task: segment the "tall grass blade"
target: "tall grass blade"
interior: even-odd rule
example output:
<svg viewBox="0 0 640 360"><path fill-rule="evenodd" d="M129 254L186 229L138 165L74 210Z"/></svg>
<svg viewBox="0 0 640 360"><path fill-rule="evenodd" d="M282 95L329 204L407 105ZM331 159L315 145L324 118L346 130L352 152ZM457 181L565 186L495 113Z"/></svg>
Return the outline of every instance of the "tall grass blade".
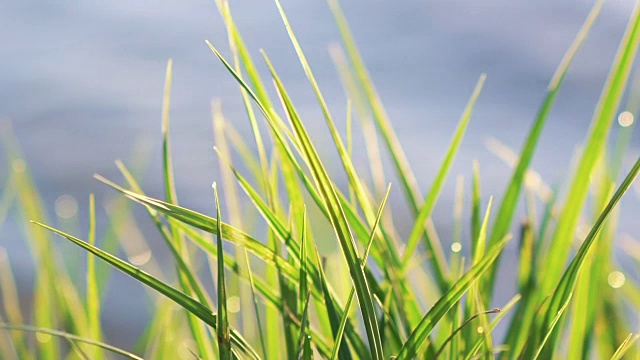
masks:
<svg viewBox="0 0 640 360"><path fill-rule="evenodd" d="M582 207L586 199L590 178L598 158L602 155L610 128L611 123L623 94L640 41L640 2L635 7L622 40L599 101L581 158L573 176L573 181L571 185L555 231L549 252L555 255L550 258L544 274L546 280L543 284L543 290L550 290L562 274L572 242L574 233Z"/></svg>
<svg viewBox="0 0 640 360"><path fill-rule="evenodd" d="M600 12L604 0L597 0L582 26L555 72L548 86L546 95L524 143L520 156L498 209L489 238L489 246L497 242L509 232L525 177L528 168L547 119L569 67L586 38ZM498 266L491 270L487 285L483 291L484 297L490 301Z"/></svg>

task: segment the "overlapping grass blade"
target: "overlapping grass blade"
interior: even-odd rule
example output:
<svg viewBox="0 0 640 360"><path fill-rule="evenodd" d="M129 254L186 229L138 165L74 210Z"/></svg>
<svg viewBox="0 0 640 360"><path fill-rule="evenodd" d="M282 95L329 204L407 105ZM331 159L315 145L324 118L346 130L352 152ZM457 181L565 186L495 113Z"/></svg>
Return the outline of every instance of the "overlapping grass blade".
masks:
<svg viewBox="0 0 640 360"><path fill-rule="evenodd" d="M100 348L129 359L142 360L143 358L129 352L102 342L92 339L75 335L60 331L38 327L22 325L17 325L2 323L0 323L0 329L23 332L40 333L63 338L71 341L80 342Z"/></svg>

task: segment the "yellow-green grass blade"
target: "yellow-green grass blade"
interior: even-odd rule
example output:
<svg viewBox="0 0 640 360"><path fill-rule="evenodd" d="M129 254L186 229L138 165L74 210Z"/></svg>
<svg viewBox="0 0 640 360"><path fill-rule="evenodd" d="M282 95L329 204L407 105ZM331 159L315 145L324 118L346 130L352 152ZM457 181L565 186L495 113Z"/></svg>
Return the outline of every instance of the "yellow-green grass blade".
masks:
<svg viewBox="0 0 640 360"><path fill-rule="evenodd" d="M493 331L507 313L519 302L522 297L520 294L516 294L507 304L501 308L497 316L491 321L488 331L493 333ZM478 337L474 343L469 349L464 359L464 360L468 360L475 356L479 352L481 348L484 343L484 339L482 337ZM472 339L467 337L466 342L469 343Z"/></svg>
<svg viewBox="0 0 640 360"><path fill-rule="evenodd" d="M95 269L95 258L89 253L87 257L86 301L87 306L88 336L93 339L98 340L102 339L100 316L100 301ZM93 246L95 246L95 196L91 193L89 200L89 222L88 243ZM91 357L97 359L103 358L103 353L96 351L91 351Z"/></svg>
<svg viewBox="0 0 640 360"><path fill-rule="evenodd" d="M263 355L266 355L266 346L260 313L257 295L256 295L252 271L247 250L243 249L236 249L236 256L238 265L242 264L244 259L244 268L247 272L251 294L251 305L254 311L253 317L246 311L242 313L242 329L247 337L257 336L260 340L261 348ZM223 186L225 190L225 198L231 223L240 223L242 220L242 210L241 208L234 176L228 167L221 163L220 168L223 180ZM219 150L227 156L230 156L230 151L227 140L228 134L228 122L226 122L219 102L212 102L212 113L215 141ZM247 298L246 289L240 287L238 295L241 302L241 310L249 307ZM258 132L256 142L261 144L261 139ZM262 174L258 169L255 173L259 179ZM246 99L246 93L242 92L247 104L249 99ZM248 109L251 111L250 118L253 114L252 109ZM244 269L237 269L240 272Z"/></svg>
<svg viewBox="0 0 640 360"><path fill-rule="evenodd" d="M338 238L341 249L349 267L350 274L356 288L356 293L358 297L371 352L374 359L384 359L381 340L371 292L365 273L360 265L360 259L354 239L339 199L327 173L297 113L292 104L286 91L277 77L273 68L269 66L276 84L276 88L301 147L306 161L312 173L313 177L331 216L331 220L335 233Z"/></svg>
<svg viewBox="0 0 640 360"><path fill-rule="evenodd" d="M493 263L508 241L510 239L506 238L488 250L484 258L474 266L472 266L468 272L452 285L450 289L440 298L423 318L404 344L396 358L397 360L412 359L417 355L420 348L436 325L457 302L475 281L485 272L491 267Z"/></svg>
<svg viewBox="0 0 640 360"><path fill-rule="evenodd" d="M306 210L303 214L303 223L301 238L301 247L299 261L300 267L300 271L298 291L299 298L298 309L299 314L302 314L306 309L308 305L308 301L310 294L306 294L309 290L307 275L307 265L308 261L307 256L307 217Z"/></svg>
<svg viewBox="0 0 640 360"><path fill-rule="evenodd" d="M208 325L215 328L217 327L217 316L208 308L199 302L149 274L130 264L96 247L92 246L86 242L56 229L35 221L31 222L43 228L59 235L65 238L103 260L124 273L157 291L199 318ZM231 342L251 358L258 359L259 357L246 340L237 331L231 331Z"/></svg>
<svg viewBox="0 0 640 360"><path fill-rule="evenodd" d="M219 353L219 359L224 360L229 360L232 358L230 332L228 318L225 276L224 254L221 227L222 222L220 205L216 184L214 181L213 188L216 206L216 210L218 222L216 228L216 241L218 250L217 263L217 269L218 277L217 282L218 304L217 329L216 327Z"/></svg>
<svg viewBox="0 0 640 360"><path fill-rule="evenodd" d="M127 190L111 182L100 176L96 175L96 178L120 192L132 200L149 207L169 217L197 228L211 234L215 233L218 220L194 211L174 205ZM238 229L226 223L222 223L222 234L223 238L240 246L244 247L266 262L272 264L278 264L292 279L298 279L298 270L293 267L284 259L275 253L265 245Z"/></svg>
<svg viewBox="0 0 640 360"><path fill-rule="evenodd" d="M172 59L169 59L167 65L163 98L162 115L162 163L165 197L167 202L173 204L178 203L175 187L174 173L173 169L171 151L169 132L169 122L170 100L172 80ZM173 224L174 220L169 219L169 227L170 237L165 237L169 246L175 248L174 257L179 257L181 262L187 265L183 267L178 266L178 276L182 289L187 293L198 290L192 289L187 279L184 268L189 268L189 263L188 252L184 246L182 236ZM200 355L206 357L211 357L213 353L210 338L207 332L191 314L187 314L192 334L197 345Z"/></svg>
<svg viewBox="0 0 640 360"><path fill-rule="evenodd" d="M372 82L349 29L345 18L338 4L337 0L329 0L330 7L338 27L349 58L352 64L359 83L371 108L374 119L389 152L395 169L412 212L415 216L419 213L421 195L419 189L418 183L409 163L389 120L385 110Z"/></svg>
<svg viewBox="0 0 640 360"><path fill-rule="evenodd" d="M332 45L329 50L332 58L336 66L346 94L353 102L359 118L363 136L365 140L365 147L369 161L370 170L376 192L376 194L382 194L386 182L384 173L384 169L377 135L375 126L369 114L362 91L358 88L355 77L351 68L348 64L343 49L338 45Z"/></svg>
<svg viewBox="0 0 640 360"><path fill-rule="evenodd" d="M339 353L342 339L348 317L349 310L355 293L355 287L352 287L345 306L343 316L340 321L340 325L337 332L334 337L334 346L332 352L331 359L336 359ZM377 230L387 200L390 193L391 185L389 183L386 194L378 210L368 243L361 261L361 265L364 269L366 265L370 250L371 247L375 238L375 234Z"/></svg>
<svg viewBox="0 0 640 360"><path fill-rule="evenodd" d="M313 87L317 100L320 105L345 171L349 181L350 188L355 190L355 194L368 221L372 221L375 214L364 185L359 178L351 160L348 150L341 139L327 106L321 91L313 74L306 58L299 44L283 9L279 1L276 2L281 16L293 45L307 77ZM394 246L387 246L383 253L388 254L384 259L384 263L379 263L380 266L392 272L398 267L398 256ZM402 276L394 276L396 282L402 282Z"/></svg>
<svg viewBox="0 0 640 360"><path fill-rule="evenodd" d="M544 271L545 281L542 285L545 291L551 290L562 274L570 249L575 229L588 192L589 180L597 161L602 154L604 150L611 123L623 94L640 41L640 3L635 6L622 40L599 101L581 158L573 176L573 180L571 185L554 234L550 250L553 255Z"/></svg>
<svg viewBox="0 0 640 360"><path fill-rule="evenodd" d="M10 332L6 331L0 331L0 357L4 359L20 359L19 354L18 356L20 350L17 349L17 345L14 339L15 337ZM24 358L32 359L33 357L29 357L29 355L25 349L21 352L28 356ZM4 322L4 318L0 312L0 324ZM26 347L25 344L23 344L23 347Z"/></svg>
<svg viewBox="0 0 640 360"><path fill-rule="evenodd" d="M48 311L49 308L59 306L59 295L51 285L56 283L54 276L56 272L56 253L49 243L50 238L48 233L41 229L34 229L26 223L23 230L36 268L40 270L36 274L33 301L34 312L33 317L35 325L47 328L56 328L59 318L57 313ZM15 185L16 203L20 216L27 219L38 219L44 221L48 220L45 208L18 146L15 142L8 125L4 124L3 131L0 131L0 142L4 148L8 165L11 171L11 176ZM38 356L46 358L55 358L59 356L59 349L58 342L52 340L48 335L43 335L44 342L38 342L35 352Z"/></svg>
<svg viewBox="0 0 640 360"><path fill-rule="evenodd" d="M469 123L473 109L482 89L486 77L483 73L480 77L461 117L442 163L426 197L423 204L420 208L407 242L405 251L402 257L402 268L406 269L407 265L412 258L421 238L425 235L425 223L431 215L457 152L461 143ZM441 244L435 242L430 237L425 236L426 241L426 247L432 256L432 261L431 261L434 278L442 293L448 288L450 280L450 276L442 249Z"/></svg>
<svg viewBox="0 0 640 360"><path fill-rule="evenodd" d="M0 302L7 317L8 323L19 324L23 324L24 320L14 276L10 264L8 260L8 256L4 248L0 247L0 286L2 296ZM11 334L12 342L21 358L27 360L34 359L34 354L29 349L25 338L22 332L16 332Z"/></svg>
<svg viewBox="0 0 640 360"><path fill-rule="evenodd" d="M638 339L640 337L639 335L635 335L635 337L632 333L628 335L628 336L620 345L616 350L614 354L611 356L611 360L618 360L623 359L626 353L633 345Z"/></svg>
<svg viewBox="0 0 640 360"><path fill-rule="evenodd" d="M485 315L499 313L501 310L497 308L485 311L477 313L470 317L452 332L440 346L440 347L435 353L434 359L438 359L439 357L446 348L447 344L455 338L456 334L460 332L463 328L470 324L474 320L482 315ZM451 354L452 357L457 355Z"/></svg>
<svg viewBox="0 0 640 360"><path fill-rule="evenodd" d="M532 125L522 148L518 163L511 176L510 180L497 211L488 243L490 247L508 233L517 207L519 195L523 186L526 173L536 148L539 139L558 92L562 84L568 69L587 36L592 26L599 14L604 0L598 0L593 7L554 74L547 89L547 93ZM489 301L494 290L493 286L498 266L491 270L487 286L483 289L484 297ZM577 181L587 183L584 179L589 177L580 176ZM579 208L576 203L567 203ZM566 255L560 260L564 264ZM566 236L562 241L568 243Z"/></svg>
<svg viewBox="0 0 640 360"><path fill-rule="evenodd" d="M599 233L605 222L621 198L631 185L640 171L640 157L599 216L588 235L579 249L576 255L565 272L556 288L551 299L549 307L545 315L545 319L539 331L539 335L550 333L556 321L555 317L560 309L567 304L568 300L573 292L575 283L589 251L594 245ZM551 344L555 344L556 337L558 336L558 331L550 338ZM551 352L551 349L546 350Z"/></svg>
<svg viewBox="0 0 640 360"><path fill-rule="evenodd" d="M106 350L123 357L124 358L138 360L142 360L143 358L129 352L102 342L92 339L71 334L64 332L46 328L23 325L19 325L0 323L0 329L14 331L46 334L57 337L76 342L80 342Z"/></svg>
<svg viewBox="0 0 640 360"><path fill-rule="evenodd" d="M476 240L479 239L479 235L481 224L481 197L480 174L479 165L477 161L473 161L473 166L472 189L471 212L471 254L475 254L476 248Z"/></svg>

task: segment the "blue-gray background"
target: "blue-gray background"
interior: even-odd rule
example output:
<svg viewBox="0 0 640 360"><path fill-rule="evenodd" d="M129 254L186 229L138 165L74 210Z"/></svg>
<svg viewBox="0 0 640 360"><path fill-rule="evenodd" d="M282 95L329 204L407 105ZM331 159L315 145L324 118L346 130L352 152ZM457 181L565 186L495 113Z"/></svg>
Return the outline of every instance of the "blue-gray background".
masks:
<svg viewBox="0 0 640 360"><path fill-rule="evenodd" d="M247 127L236 85L204 43L206 38L227 53L227 38L213 0L66 1L2 0L0 6L0 117L9 120L49 208L61 194L71 194L79 200L83 214L89 192L98 193L98 203L108 191L91 177L96 172L113 178L117 172L113 160L128 158L141 142L153 151L145 183L147 192L160 197L161 185L159 161L161 97L167 58L174 59L174 81L171 112L175 167L179 194L184 205L212 212L210 183L219 178L211 130L210 99L220 98L227 116L240 130ZM587 14L594 1L424 0L369 1L344 0L342 4L363 56L423 189L429 185L458 119L481 72L489 75L467 134L433 219L444 233L450 225L455 175L470 177L472 159L480 160L485 195L500 195L508 173L506 166L486 150L485 141L491 136L518 150L542 99L551 76ZM570 157L585 135L598 97L634 2L630 0L609 0L590 36L571 69L542 137L534 164L549 182L557 182L567 174ZM328 139L325 124L272 1L232 1L232 12L251 50L266 49L319 142ZM345 98L328 51L328 45L340 39L325 1L282 1L335 116L344 124ZM118 276L103 314L109 329L139 328L144 320L144 304L135 298L143 293L131 281ZM11 217L0 231L0 246L5 247L24 289L32 282L27 249L22 245L16 219ZM638 234L632 210L623 213L622 231ZM625 209L638 209L638 197L632 194L624 203ZM111 331L113 341L126 346L133 340ZM393 206L403 212L397 185ZM632 141L631 158L638 153L637 135Z"/></svg>

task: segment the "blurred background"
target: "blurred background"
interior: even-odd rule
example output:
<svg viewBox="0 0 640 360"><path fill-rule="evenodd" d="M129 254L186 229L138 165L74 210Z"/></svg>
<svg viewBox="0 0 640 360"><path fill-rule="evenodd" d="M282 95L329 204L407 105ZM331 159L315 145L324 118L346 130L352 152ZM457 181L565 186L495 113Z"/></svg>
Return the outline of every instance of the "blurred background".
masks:
<svg viewBox="0 0 640 360"><path fill-rule="evenodd" d="M108 217L102 209L118 195L91 177L95 172L120 182L114 160L121 159L144 173L144 190L151 196L162 197L160 118L165 67L169 57L174 63L171 120L172 143L178 195L182 205L212 215L215 209L210 184L219 179L210 114L211 99L220 98L225 116L247 136L249 127L236 83L204 43L205 38L229 55L225 28L212 0L66 1L0 1L0 130L16 138L55 224L74 222L78 237L86 238L88 194L96 193L99 227L105 228ZM481 72L488 76L463 144L432 218L445 241L451 228L455 177L461 175L470 180L472 160L479 160L485 201L489 195L500 196L510 173L509 167L486 148L491 137L518 151L542 100L549 80L592 6L594 1L422 0L371 1L343 0L342 5L362 54L423 190L429 186L465 105ZM543 133L533 164L548 184L557 184L569 174L569 161L586 134L602 87L634 2L630 0L609 0L571 68ZM250 49L267 51L317 141L330 141L326 126L273 1L233 1L231 11ZM328 48L340 38L325 0L282 1L339 126L345 127L346 99ZM120 274L112 275L102 313L108 342L130 348L148 318L142 286ZM10 213L0 228L0 246L6 250L26 307L34 273L19 214ZM620 231L638 235L637 213L640 209L637 191L623 199ZM397 185L390 205L400 224L407 213ZM640 144L637 134L632 139L629 160L637 157ZM152 246L153 256L166 257L163 245ZM0 184L4 183L9 169L0 167ZM157 235L145 222L151 244ZM321 147L329 164L334 153ZM84 263L83 251L69 248ZM53 244L67 250L61 238ZM355 149L362 148L362 139L356 138Z"/></svg>

